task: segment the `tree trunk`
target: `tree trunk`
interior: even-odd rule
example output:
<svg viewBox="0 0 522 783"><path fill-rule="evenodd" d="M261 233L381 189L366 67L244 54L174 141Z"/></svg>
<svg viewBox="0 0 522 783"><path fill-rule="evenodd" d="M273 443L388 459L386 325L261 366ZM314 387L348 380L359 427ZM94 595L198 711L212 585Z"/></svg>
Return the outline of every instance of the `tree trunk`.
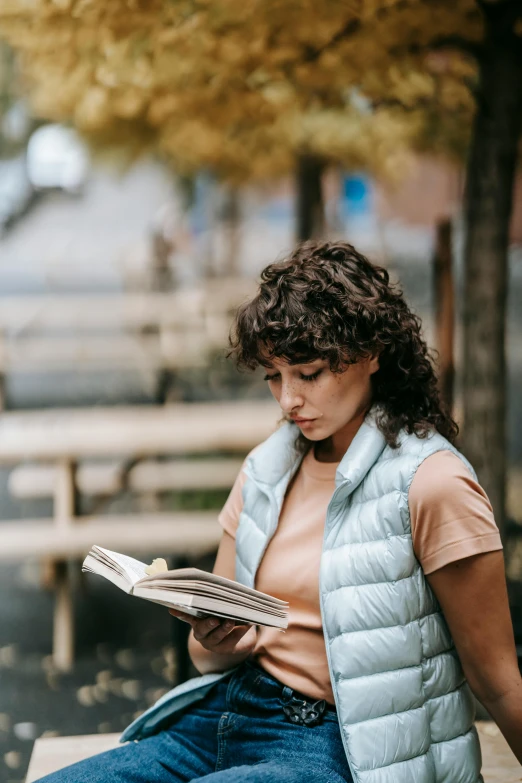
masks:
<svg viewBox="0 0 522 783"><path fill-rule="evenodd" d="M485 40L480 61L480 77L473 137L468 165L465 210L467 234L465 247L464 314L464 375L463 379L464 429L463 450L473 465L492 503L500 530L504 534L506 464L506 385L505 330L509 232L517 151L522 122L522 40L514 34L513 29L520 7L519 0L507 0L502 3L482 4L486 22Z"/></svg>
<svg viewBox="0 0 522 783"><path fill-rule="evenodd" d="M313 238L319 238L324 235L325 225L324 207L322 189L322 176L325 166L324 160L311 156L300 156L297 161L296 186L297 203L296 208L296 237L298 242Z"/></svg>
<svg viewBox="0 0 522 783"><path fill-rule="evenodd" d="M450 219L443 219L438 222L436 229L436 243L433 261L433 278L435 321L435 335L436 345L439 356L439 388L443 402L447 410L451 413L453 406L454 380L455 373L454 362L454 327L455 323L454 310L455 295L452 262L452 225Z"/></svg>

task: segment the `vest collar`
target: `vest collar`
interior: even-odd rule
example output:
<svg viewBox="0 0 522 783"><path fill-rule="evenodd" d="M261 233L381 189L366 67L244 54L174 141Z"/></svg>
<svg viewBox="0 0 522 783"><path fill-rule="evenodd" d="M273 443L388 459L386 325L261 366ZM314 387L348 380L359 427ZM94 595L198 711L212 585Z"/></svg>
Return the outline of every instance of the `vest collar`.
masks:
<svg viewBox="0 0 522 783"><path fill-rule="evenodd" d="M276 485L295 467L298 456L295 446L299 433L297 425L286 421L265 441L256 448L253 456L249 457L246 464L247 472L257 483L272 486Z"/></svg>
<svg viewBox="0 0 522 783"><path fill-rule="evenodd" d="M301 460L296 450L295 445L300 432L294 423L285 422L264 442L256 450L254 455L247 460L247 471L256 483L274 487L296 470ZM375 408L371 408L336 470L336 485L348 482L351 492L357 487L380 456L386 445L385 439L375 422Z"/></svg>
<svg viewBox="0 0 522 783"><path fill-rule="evenodd" d="M376 407L374 406L367 415L352 441L347 451L338 466L336 473L336 484L347 482L352 492L363 480L369 471L380 457L386 445L384 435L378 427L375 420Z"/></svg>

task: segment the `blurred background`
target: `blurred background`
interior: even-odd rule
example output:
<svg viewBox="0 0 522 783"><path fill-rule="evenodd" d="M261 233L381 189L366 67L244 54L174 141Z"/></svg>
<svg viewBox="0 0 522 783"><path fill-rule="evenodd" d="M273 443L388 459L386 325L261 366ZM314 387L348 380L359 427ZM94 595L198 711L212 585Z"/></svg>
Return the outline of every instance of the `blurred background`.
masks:
<svg viewBox="0 0 522 783"><path fill-rule="evenodd" d="M284 10L267 1L202 4L116 0L112 3L39 0L28 7L20 0L3 0L0 11L0 783L22 782L36 737L118 732L191 670L183 651L184 632L165 610L133 600L101 580L81 578L79 566L90 541L149 560L168 555L173 566L193 562L210 569L218 533L216 518L246 453L272 430L279 416L260 374L239 374L226 356L227 334L236 306L253 292L262 267L288 252L297 240L315 237L344 238L388 269L421 319L439 365L441 394L462 427L461 444L491 497L503 537L515 635L522 657L522 179L517 166L522 118L522 44L518 3L459 0L451 9L442 4L373 2L364 12L331 0L288 3ZM196 523L205 531L196 543L189 532Z"/></svg>

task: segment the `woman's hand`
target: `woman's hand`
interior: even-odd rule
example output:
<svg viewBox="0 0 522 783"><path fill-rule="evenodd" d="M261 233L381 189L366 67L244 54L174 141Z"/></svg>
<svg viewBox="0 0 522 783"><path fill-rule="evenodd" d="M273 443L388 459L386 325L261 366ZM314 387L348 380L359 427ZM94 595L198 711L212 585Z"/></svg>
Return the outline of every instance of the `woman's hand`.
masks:
<svg viewBox="0 0 522 783"><path fill-rule="evenodd" d="M223 669L236 665L249 656L255 647L257 636L256 627L251 625L236 625L234 621L216 617L198 618L175 609L169 609L170 614L191 625L193 639L207 651L213 654L226 657L218 662L224 664ZM199 657L194 645L189 643L194 663L201 670L201 661L194 659ZM220 664L219 668L213 667L215 671L221 669ZM209 670L206 665L204 669Z"/></svg>

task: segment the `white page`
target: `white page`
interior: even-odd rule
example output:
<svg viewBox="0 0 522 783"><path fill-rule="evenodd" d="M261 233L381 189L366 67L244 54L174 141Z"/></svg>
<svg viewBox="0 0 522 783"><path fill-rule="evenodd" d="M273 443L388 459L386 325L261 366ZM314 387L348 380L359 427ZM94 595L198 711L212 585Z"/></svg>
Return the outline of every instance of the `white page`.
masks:
<svg viewBox="0 0 522 783"><path fill-rule="evenodd" d="M94 545L93 550L98 550L103 553L112 560L119 565L127 576L132 585L141 579L147 576L145 569L148 566L144 563L128 556L100 547Z"/></svg>
<svg viewBox="0 0 522 783"><path fill-rule="evenodd" d="M288 617L280 617L261 611L244 607L238 605L234 606L216 599L191 596L152 587L137 585L134 590L134 595L166 606L180 606L183 612L188 610L184 607L190 606L189 614L193 614L199 610L205 615L214 616L220 616L234 619L238 621L264 625L285 630L288 625Z"/></svg>
<svg viewBox="0 0 522 783"><path fill-rule="evenodd" d="M177 580L158 579L151 583L147 583L147 586L168 591L175 591L184 594L203 597L207 597L222 600L234 606L243 606L283 617L287 615L287 607L282 608L277 604L273 604L265 600L257 600L249 596L233 591L227 590L217 585L211 585L203 583L193 582L180 582ZM142 582L140 586L146 586Z"/></svg>
<svg viewBox="0 0 522 783"><path fill-rule="evenodd" d="M288 606L287 602L281 600L269 595L248 587L240 583L218 575L213 573L194 568L184 568L156 574L152 576L145 576L147 582L153 582L157 579L172 579L175 584L175 580L192 581L196 580L202 582L212 585L213 584L220 585L243 595L261 599L265 598L272 604L276 604L284 608Z"/></svg>

